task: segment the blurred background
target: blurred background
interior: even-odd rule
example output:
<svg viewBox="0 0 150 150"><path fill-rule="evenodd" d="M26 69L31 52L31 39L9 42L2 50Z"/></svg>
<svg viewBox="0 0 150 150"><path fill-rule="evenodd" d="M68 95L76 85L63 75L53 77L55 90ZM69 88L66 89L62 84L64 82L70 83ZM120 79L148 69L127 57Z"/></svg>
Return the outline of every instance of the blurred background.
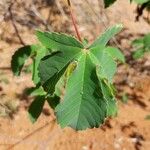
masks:
<svg viewBox="0 0 150 150"><path fill-rule="evenodd" d="M71 21L67 4L65 0L0 0L0 150L10 149L21 150L150 150L150 84L150 53L147 53L142 57L138 59L134 59L132 55L135 50L136 50L132 43L133 40L140 38L149 33L150 29L148 12L144 10L142 15L137 20L137 5L134 3L130 4L129 0L118 0L115 4L104 10L104 5L102 0L72 0L72 6L75 13L79 29L81 36L87 39L91 42L106 29L106 28L118 23L122 23L124 27L123 31L118 36L111 40L109 44L120 48L126 58L126 64L119 64L117 72L114 79L114 83L117 90L118 105L119 111L118 116L115 118L107 120L105 124L101 127L96 129L89 129L85 131L76 132L69 128L61 129L55 120L55 116L46 104L43 110L42 114L36 123L32 124L28 118L27 113L28 107L33 99L33 97L27 95L26 90L27 89L33 86L29 67L25 67L20 77L14 77L11 71L10 65L12 56L18 47L31 44L38 42L34 34L36 29L59 32L63 32L75 35L74 29ZM30 65L30 61L26 63Z"/></svg>

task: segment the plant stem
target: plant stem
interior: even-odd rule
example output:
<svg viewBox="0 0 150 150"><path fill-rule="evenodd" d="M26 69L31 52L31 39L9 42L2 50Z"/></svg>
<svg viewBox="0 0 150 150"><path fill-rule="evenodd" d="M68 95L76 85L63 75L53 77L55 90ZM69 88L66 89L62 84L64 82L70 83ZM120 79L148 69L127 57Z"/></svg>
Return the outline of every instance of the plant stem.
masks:
<svg viewBox="0 0 150 150"><path fill-rule="evenodd" d="M67 0L70 11L70 13L73 25L78 39L80 40L78 41L82 41L78 28L76 23L76 19L72 9L70 0Z"/></svg>

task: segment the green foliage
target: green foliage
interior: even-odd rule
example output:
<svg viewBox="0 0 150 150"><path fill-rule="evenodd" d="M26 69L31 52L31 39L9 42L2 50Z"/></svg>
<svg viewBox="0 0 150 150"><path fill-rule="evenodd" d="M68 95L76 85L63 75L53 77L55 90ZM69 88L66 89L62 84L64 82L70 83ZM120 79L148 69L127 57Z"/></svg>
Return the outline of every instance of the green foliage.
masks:
<svg viewBox="0 0 150 150"><path fill-rule="evenodd" d="M138 59L144 56L145 53L150 52L150 34L145 35L144 37L137 39L132 42L132 44L135 49L134 54L133 52L133 57L134 59Z"/></svg>
<svg viewBox="0 0 150 150"><path fill-rule="evenodd" d="M87 40L84 40L83 43L80 42L72 36L60 33L51 32L47 32L37 31L36 35L41 43L34 51L36 54L33 58L33 80L36 86L36 87L31 90L32 95L36 97L29 109L30 119L31 117L32 122L35 122L39 116L42 110L44 104L47 99L48 104L49 102L50 107L54 109L59 124L63 127L69 126L77 130L82 130L88 128L98 127L104 122L107 117L112 117L116 116L117 112L117 107L115 98L114 89L112 82L113 77L116 71L117 66L116 61L125 62L123 54L116 48L111 47L106 45L111 38L121 31L122 27L121 25L117 25L110 28L99 37L89 47ZM60 103L61 95L61 91L65 89L65 94L63 99ZM15 67L18 69L20 65L19 62ZM23 53L25 53L26 49L25 47ZM14 64L11 69L15 72L13 68ZM31 58L31 54L27 56ZM17 55L16 57L22 57ZM27 57L23 60L27 59Z"/></svg>

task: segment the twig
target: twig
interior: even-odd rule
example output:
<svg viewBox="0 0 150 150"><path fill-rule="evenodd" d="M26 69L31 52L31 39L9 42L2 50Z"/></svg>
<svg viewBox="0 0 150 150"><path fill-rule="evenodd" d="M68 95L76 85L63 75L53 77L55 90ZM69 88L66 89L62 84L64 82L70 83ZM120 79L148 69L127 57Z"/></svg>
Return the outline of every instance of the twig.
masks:
<svg viewBox="0 0 150 150"><path fill-rule="evenodd" d="M20 42L24 47L25 45L25 44L22 39L20 35L17 27L15 23L12 11L13 2L12 2L9 7L8 9L12 23L13 26L17 36Z"/></svg>
<svg viewBox="0 0 150 150"><path fill-rule="evenodd" d="M69 0L67 0L70 11L70 13L73 25L75 29L75 31L80 42L81 41L82 41L80 34L78 30L77 24L76 23L76 19L71 6L71 1Z"/></svg>
<svg viewBox="0 0 150 150"><path fill-rule="evenodd" d="M47 123L43 126L40 127L34 131L27 135L22 139L9 147L7 150L11 150L19 144L23 142L23 141L27 139L36 133L40 131L49 125L51 124L49 123L51 123L56 120L54 118L53 120Z"/></svg>

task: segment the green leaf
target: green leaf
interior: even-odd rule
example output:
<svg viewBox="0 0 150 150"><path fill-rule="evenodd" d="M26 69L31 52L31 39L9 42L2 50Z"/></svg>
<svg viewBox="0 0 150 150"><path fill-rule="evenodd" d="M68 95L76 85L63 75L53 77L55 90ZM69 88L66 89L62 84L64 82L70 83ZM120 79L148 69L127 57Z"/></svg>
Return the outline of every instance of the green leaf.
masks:
<svg viewBox="0 0 150 150"><path fill-rule="evenodd" d="M99 47L95 47L90 50L93 55L91 55L93 60L97 64L100 77L103 79L107 79L110 82L112 82L112 79L116 71L117 64L116 63L114 60L106 50L105 47L101 46L97 46Z"/></svg>
<svg viewBox="0 0 150 150"><path fill-rule="evenodd" d="M52 109L55 109L57 119L61 127L69 126L77 130L82 130L88 128L98 127L105 122L106 117L112 117L116 116L117 112L117 106L116 101L114 95L114 89L112 85L112 80L116 70L117 65L115 61L116 60L123 62L125 61L122 53L118 49L110 47L105 47L109 40L120 31L122 28L121 24L110 28L104 33L89 47L87 42L85 39L82 43L73 37L62 33L48 32L37 31L36 35L42 45L33 45L24 47L18 50L14 56L14 60L12 60L12 69L16 64L17 61L17 66L14 70L15 73L19 75L22 68L26 60L29 56L33 60L32 79L36 86L31 92L31 96L37 96L30 106L29 111L29 115L32 122L36 122L41 113L46 99ZM60 102L60 97L65 99Z"/></svg>
<svg viewBox="0 0 150 150"><path fill-rule="evenodd" d="M59 52L52 53L51 55L47 56L42 59L40 64L39 67L39 75L41 79L41 83L44 88L44 90L51 94L53 94L55 90L55 86L61 77L65 72L67 68L72 61L76 59L77 56L81 53L81 49L80 48L68 49L66 48L65 50L61 50L61 48Z"/></svg>
<svg viewBox="0 0 150 150"><path fill-rule="evenodd" d="M47 100L48 103L51 108L55 109L55 108L60 102L60 97L54 94L54 96L48 97Z"/></svg>
<svg viewBox="0 0 150 150"><path fill-rule="evenodd" d="M106 8L113 4L116 0L104 0L104 2L105 8Z"/></svg>
<svg viewBox="0 0 150 150"><path fill-rule="evenodd" d="M113 59L116 59L123 63L125 63L125 58L121 51L116 48L112 47L108 47L104 50L106 51L111 55Z"/></svg>
<svg viewBox="0 0 150 150"><path fill-rule="evenodd" d="M112 38L118 33L122 30L123 26L121 24L117 24L119 25L116 25L107 29L101 36L97 38L89 48L96 47L101 45L106 46L106 45L109 41L111 38Z"/></svg>
<svg viewBox="0 0 150 150"><path fill-rule="evenodd" d="M30 54L23 56L22 67L25 61L30 56L33 60L33 70L32 78L34 82L37 86L31 93L32 95L37 96L30 106L29 111L29 115L32 122L36 122L41 113L46 99L52 109L55 109L57 119L61 127L69 126L77 130L82 130L88 128L98 127L104 122L106 117L116 116L117 112L117 108L116 101L114 95L114 89L112 85L112 80L116 70L117 65L115 60L117 60L124 62L124 58L122 53L117 49L110 47L105 47L109 40L123 28L119 25L111 27L89 47L86 45L89 44L85 41L82 43L73 37L65 34L52 32L45 32L37 31L37 36L42 45L30 46L29 48L31 49ZM65 97L64 99L60 104L60 97ZM66 88L62 95L62 89ZM49 50L50 54L46 54Z"/></svg>
<svg viewBox="0 0 150 150"><path fill-rule="evenodd" d="M78 64L76 68L70 76L67 83L66 92L64 99L64 101L57 106L55 112L56 110L56 115L59 123L62 127L69 126L77 130L82 130L88 128L99 127L104 121L107 115L107 104L106 100L101 97L100 91L99 93L100 88L98 84L97 85L98 81L96 74L96 66L92 61L90 57L90 52L84 52L84 50L82 55L78 57L77 62L78 60Z"/></svg>
<svg viewBox="0 0 150 150"><path fill-rule="evenodd" d="M35 98L35 99L31 104L28 111L30 120L32 121L32 123L36 122L42 111L45 101L45 96L39 96Z"/></svg>
<svg viewBox="0 0 150 150"><path fill-rule="evenodd" d="M39 40L46 48L57 51L62 50L68 49L73 50L77 48L82 48L84 47L78 40L73 37L66 34L61 33L59 34L60 33L51 32L47 32L37 31L36 33L37 37Z"/></svg>
<svg viewBox="0 0 150 150"><path fill-rule="evenodd" d="M35 51L36 47L35 45L30 45L32 46L27 45L29 46L22 47L17 50L12 57L11 63L11 67L14 74L14 75L19 76L24 65L26 60L29 58L33 51Z"/></svg>
<svg viewBox="0 0 150 150"><path fill-rule="evenodd" d="M36 50L35 55L33 59L33 64L32 77L32 81L33 81L35 85L39 83L40 81L39 75L37 74L39 74L39 70L38 69L41 59L46 55L47 51L47 49L42 46L38 45L37 48L37 52Z"/></svg>

